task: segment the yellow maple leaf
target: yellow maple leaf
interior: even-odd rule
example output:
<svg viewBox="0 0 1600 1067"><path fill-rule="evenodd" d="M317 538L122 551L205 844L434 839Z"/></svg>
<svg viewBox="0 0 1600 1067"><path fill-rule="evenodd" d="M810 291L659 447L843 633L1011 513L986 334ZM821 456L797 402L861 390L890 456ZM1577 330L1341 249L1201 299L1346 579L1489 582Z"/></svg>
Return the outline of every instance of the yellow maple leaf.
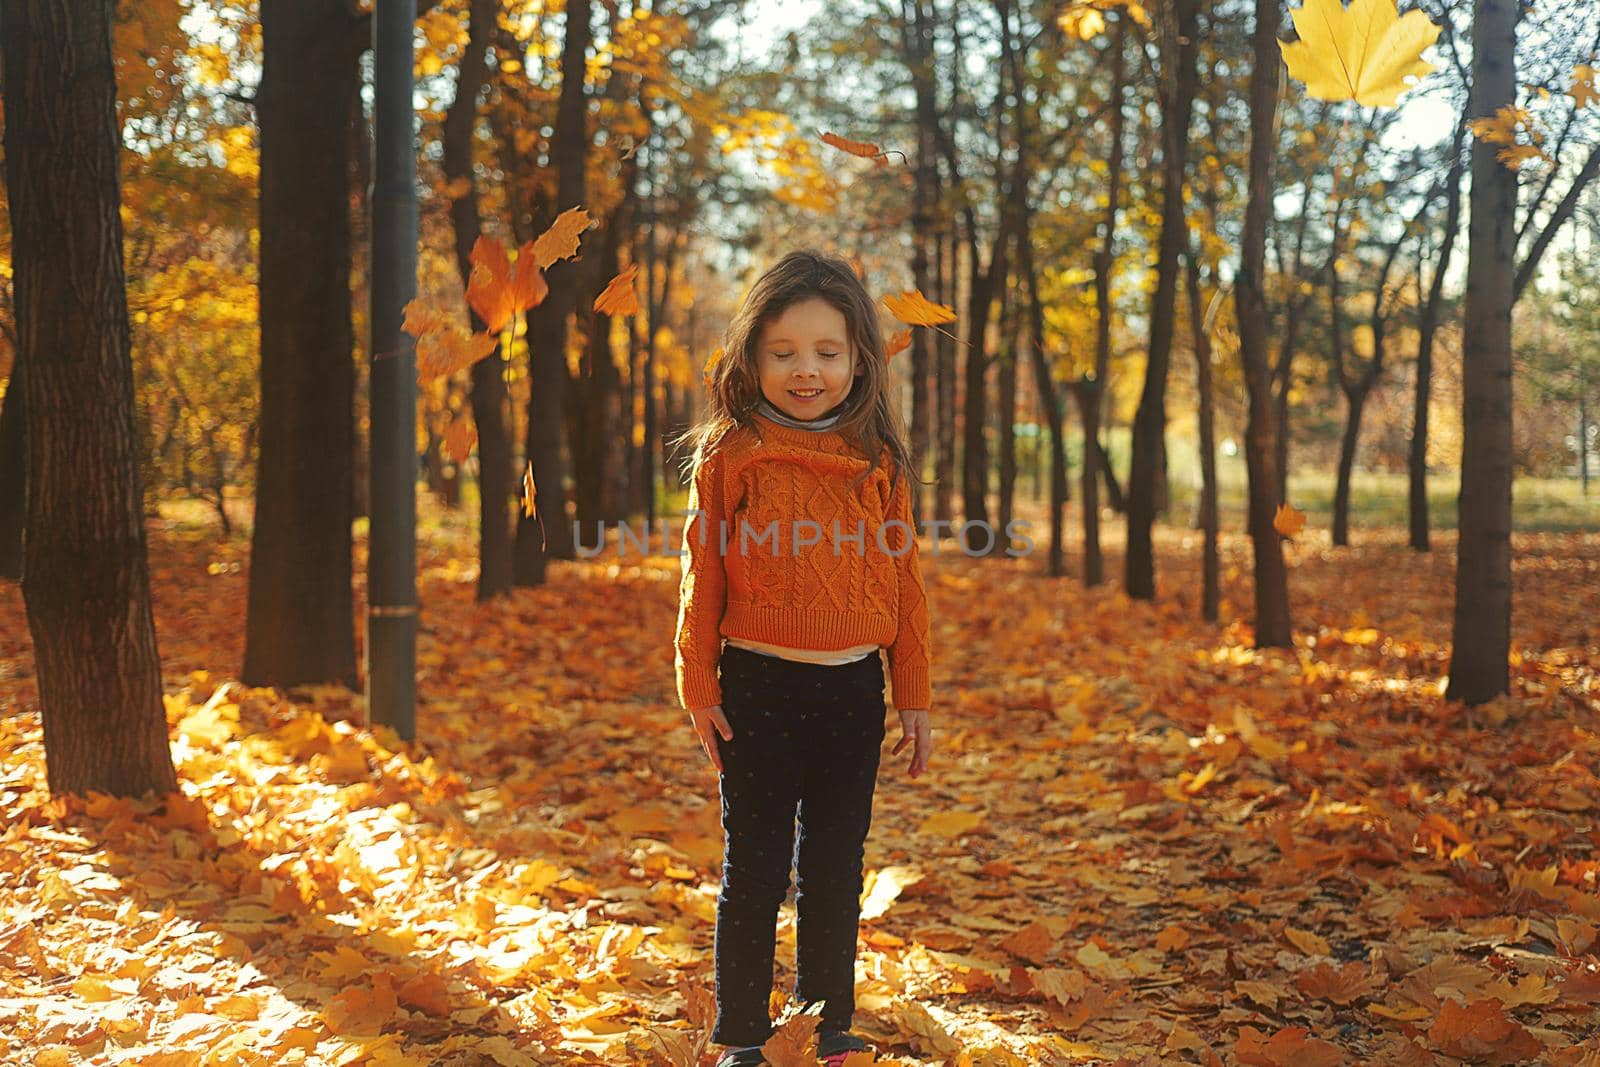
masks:
<svg viewBox="0 0 1600 1067"><path fill-rule="evenodd" d="M1353 100L1365 106L1395 107L1399 93L1410 87L1405 78L1425 75L1437 68L1419 56L1438 36L1441 30L1420 11L1413 10L1400 18L1395 0L1353 0L1347 9L1337 0L1306 0L1304 6L1290 11L1299 41L1279 44L1290 76L1305 82L1308 97L1324 100Z"/></svg>
<svg viewBox="0 0 1600 1067"><path fill-rule="evenodd" d="M911 325L933 325L955 321L956 316L952 307L930 301L918 290L913 290L884 297L883 302L888 311L902 322Z"/></svg>
<svg viewBox="0 0 1600 1067"><path fill-rule="evenodd" d="M712 377L716 367L724 354L724 348L718 347L712 354L705 365L703 371L703 381L706 386L710 387L712 383Z"/></svg>

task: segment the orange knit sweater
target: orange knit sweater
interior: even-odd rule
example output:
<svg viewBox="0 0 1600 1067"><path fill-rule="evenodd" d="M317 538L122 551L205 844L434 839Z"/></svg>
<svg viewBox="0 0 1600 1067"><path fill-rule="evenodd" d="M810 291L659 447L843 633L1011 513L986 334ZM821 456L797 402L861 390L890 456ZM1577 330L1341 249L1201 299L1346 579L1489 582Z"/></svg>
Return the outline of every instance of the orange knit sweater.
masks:
<svg viewBox="0 0 1600 1067"><path fill-rule="evenodd" d="M789 428L756 414L760 438L746 426L733 429L704 457L692 480L684 535L675 663L678 697L686 711L722 703L718 664L724 635L794 647L834 650L871 642L887 647L894 702L899 710L930 707L930 642L926 594L912 522L909 474L903 470L890 491L887 450L876 471L852 494L850 484L869 465L865 456L837 432Z"/></svg>

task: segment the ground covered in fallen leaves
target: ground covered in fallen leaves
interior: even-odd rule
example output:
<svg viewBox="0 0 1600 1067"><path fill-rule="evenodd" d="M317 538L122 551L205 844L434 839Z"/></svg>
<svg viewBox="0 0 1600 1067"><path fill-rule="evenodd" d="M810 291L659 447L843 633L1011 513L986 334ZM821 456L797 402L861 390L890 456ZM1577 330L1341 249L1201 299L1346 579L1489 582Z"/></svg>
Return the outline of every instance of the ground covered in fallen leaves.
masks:
<svg viewBox="0 0 1600 1067"><path fill-rule="evenodd" d="M1517 537L1514 695L1471 713L1443 702L1454 546L1418 557L1395 531L1365 532L1354 549L1334 551L1312 530L1291 551L1297 645L1292 651L1251 651L1247 541L1226 541L1224 625L1200 623L1195 537L1169 529L1159 539L1162 599L1153 605L1039 576L1044 556L982 561L923 547L934 626L934 752L929 775L911 780L892 711L868 852L856 1028L879 1048L852 1063L1001 1065L1182 1062L1264 1065L1483 1063L1600 1064L1600 854L1600 536ZM721 851L716 778L671 690L677 559L636 554L554 565L547 586L477 606L466 519L447 515L422 546L419 742L364 728L357 696L328 688L282 694L239 686L248 544L175 523L152 529L156 608L182 798L161 804L49 798L23 602L14 583L0 587L0 1063L709 1064L714 915ZM805 1064L810 1017L793 1015L793 901L780 917L774 1064Z"/></svg>

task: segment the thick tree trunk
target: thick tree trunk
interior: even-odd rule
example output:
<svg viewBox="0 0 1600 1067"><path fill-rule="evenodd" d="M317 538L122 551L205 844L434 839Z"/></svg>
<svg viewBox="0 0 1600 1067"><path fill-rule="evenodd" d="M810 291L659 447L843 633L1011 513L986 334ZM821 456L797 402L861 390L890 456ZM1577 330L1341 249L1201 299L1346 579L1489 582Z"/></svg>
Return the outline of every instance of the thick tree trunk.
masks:
<svg viewBox="0 0 1600 1067"><path fill-rule="evenodd" d="M24 397L20 373L21 365L19 359L14 361L5 396L0 401L0 578L19 580L22 574L22 551L26 509L25 486L26 482L25 425Z"/></svg>
<svg viewBox="0 0 1600 1067"><path fill-rule="evenodd" d="M119 796L177 791L169 748L159 655L151 602L125 284L118 166L121 132L116 110L111 0L4 0L0 5L0 44L4 66L5 158L13 239L17 348L27 425L27 529L48 535L26 537L21 587L34 650L50 791L55 794L100 791Z"/></svg>
<svg viewBox="0 0 1600 1067"><path fill-rule="evenodd" d="M261 10L264 62L256 103L260 134L260 443L242 681L254 686L335 683L359 690L352 585L352 539L355 370L351 319L348 120L359 83L359 56L365 43L344 7L263 0Z"/></svg>
<svg viewBox="0 0 1600 1067"><path fill-rule="evenodd" d="M1512 306L1514 302L1516 174L1497 159L1495 146L1477 138L1472 145L1472 183L1463 358L1463 449L1460 482L1460 515L1452 655L1446 698L1478 705L1508 691L1511 601L1512 403ZM1518 15L1518 0L1475 0L1473 31L1473 116L1488 117L1515 102L1515 28Z"/></svg>
<svg viewBox="0 0 1600 1067"><path fill-rule="evenodd" d="M1292 647L1286 571L1280 537L1273 525L1279 481L1276 466L1277 431L1268 344L1268 321L1265 288L1265 236L1273 199L1274 125L1281 60L1277 40L1280 17L1279 0L1255 0L1256 22L1253 35L1254 62L1249 91L1251 141L1249 155L1248 198L1241 242L1241 261L1235 288L1240 335L1240 354L1247 386L1249 409L1245 446L1249 484L1248 526L1254 549L1255 641L1257 647Z"/></svg>
<svg viewBox="0 0 1600 1067"><path fill-rule="evenodd" d="M471 367L469 399L478 436L479 484L479 579L475 593L478 603L509 594L513 586L510 512L515 486L508 401L502 354L498 347ZM469 40L458 66L457 92L447 112L443 129L443 169L447 184L466 180L466 192L452 201L450 209L456 264L464 286L468 284L473 267L469 256L482 231L474 164L474 148L479 99L487 79L486 59L497 12L494 0L472 0L469 22ZM475 332L485 329L481 318L469 308L470 324Z"/></svg>
<svg viewBox="0 0 1600 1067"><path fill-rule="evenodd" d="M530 345L530 384L525 451L532 463L537 493L538 517L528 517L519 509L514 557L515 582L520 586L543 584L547 559L573 559L574 549L566 506L565 409L569 374L567 361L568 317L576 307L577 265L567 260L552 265L548 277L549 292L545 300L530 312L528 322ZM590 141L587 123L586 58L592 35L592 0L568 0L562 61L562 80L551 147L557 170L557 211L583 206L586 195L585 173Z"/></svg>
<svg viewBox="0 0 1600 1067"><path fill-rule="evenodd" d="M1174 329L1179 258L1187 243L1183 190L1193 98L1198 84L1197 63L1200 36L1198 0L1174 0L1176 46L1167 53L1172 67L1173 92L1163 95L1163 202L1156 289L1151 302L1151 328L1147 368L1141 399L1134 422L1125 561L1125 591L1133 598L1152 599L1156 593L1152 536L1158 501L1158 483L1164 462L1165 396Z"/></svg>

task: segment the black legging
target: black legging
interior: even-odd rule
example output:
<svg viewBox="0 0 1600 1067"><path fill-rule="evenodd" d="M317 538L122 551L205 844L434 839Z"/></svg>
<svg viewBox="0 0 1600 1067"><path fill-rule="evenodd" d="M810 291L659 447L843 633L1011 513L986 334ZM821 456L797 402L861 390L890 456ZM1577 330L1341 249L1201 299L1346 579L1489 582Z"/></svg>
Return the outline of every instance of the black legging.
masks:
<svg viewBox="0 0 1600 1067"><path fill-rule="evenodd" d="M716 735L723 763L720 785L725 850L715 932L716 1019L711 1041L731 1045L763 1044L772 1034L769 1001L773 977L777 913L788 891L792 859L796 865L797 957L795 998L802 1006L825 1000L819 1029L849 1030L854 1012L854 977L864 850L885 729L884 675L881 651L844 665L824 665L793 661L726 645L719 660L724 712L734 736L730 741ZM800 827L797 846L794 832L797 808Z"/></svg>

